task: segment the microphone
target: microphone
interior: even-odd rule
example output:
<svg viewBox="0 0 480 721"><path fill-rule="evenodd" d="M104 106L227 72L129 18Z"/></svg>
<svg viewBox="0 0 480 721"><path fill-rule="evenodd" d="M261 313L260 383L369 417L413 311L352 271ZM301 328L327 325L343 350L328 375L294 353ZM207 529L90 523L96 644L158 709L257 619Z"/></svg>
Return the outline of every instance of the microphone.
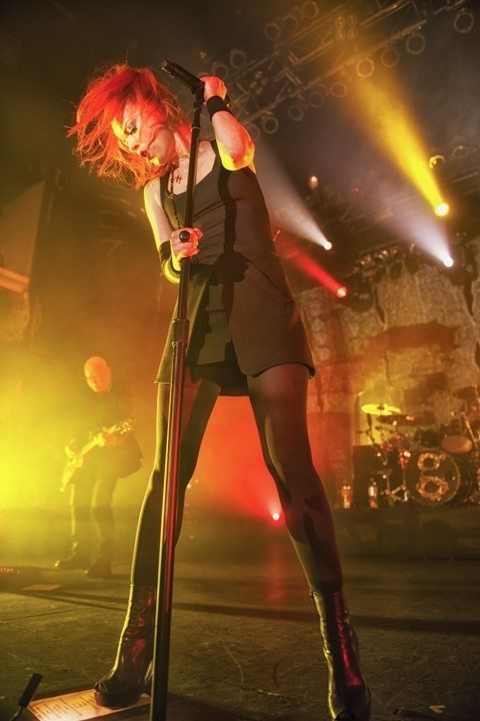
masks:
<svg viewBox="0 0 480 721"><path fill-rule="evenodd" d="M168 74L171 78L175 78L184 84L194 93L199 87L205 84L196 76L177 64L165 59L161 66L162 70Z"/></svg>
<svg viewBox="0 0 480 721"><path fill-rule="evenodd" d="M205 85L202 80L185 69L181 66L166 59L162 62L161 69L169 75L169 77L176 79L185 84L194 94L198 88ZM225 99L226 106L230 109L231 104L229 96L226 94Z"/></svg>

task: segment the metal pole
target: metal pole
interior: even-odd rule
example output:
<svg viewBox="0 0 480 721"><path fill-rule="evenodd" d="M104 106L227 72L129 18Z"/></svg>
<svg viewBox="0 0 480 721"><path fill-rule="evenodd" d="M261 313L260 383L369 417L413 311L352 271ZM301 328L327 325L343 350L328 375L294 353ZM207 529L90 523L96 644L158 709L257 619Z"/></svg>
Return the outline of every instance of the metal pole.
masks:
<svg viewBox="0 0 480 721"><path fill-rule="evenodd" d="M169 404L160 535L160 546L154 645L152 691L150 713L150 721L167 721L167 701L169 660L175 545L175 535L178 501L178 479L184 380L186 353L189 335L189 320L187 316L187 310L190 257L181 260L181 271L178 297L177 314L173 322L173 352ZM201 113L204 89L203 84L194 90L194 110L186 198L185 227L191 227L193 220L193 208Z"/></svg>

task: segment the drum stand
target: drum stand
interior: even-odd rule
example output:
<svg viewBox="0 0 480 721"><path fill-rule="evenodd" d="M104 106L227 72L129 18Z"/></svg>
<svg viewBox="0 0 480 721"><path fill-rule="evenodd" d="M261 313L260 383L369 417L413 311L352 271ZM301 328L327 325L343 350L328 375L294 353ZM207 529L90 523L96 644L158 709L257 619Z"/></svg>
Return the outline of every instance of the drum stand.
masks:
<svg viewBox="0 0 480 721"><path fill-rule="evenodd" d="M385 482L385 490L380 491L380 495L386 497L388 501L399 502L403 503L408 501L410 497L406 482L406 468L408 460L400 450L399 454L399 464L401 472L401 483L394 488L391 487L391 480L392 470L388 465L388 457L383 450L386 442L383 435L384 429L380 428L376 425L376 430L380 430L382 442L380 444L376 442L373 433L372 417L370 413L367 413L367 430L365 433L370 440L374 448L378 449L378 455L382 455L386 461L382 470L376 471L371 475L382 478Z"/></svg>
<svg viewBox="0 0 480 721"><path fill-rule="evenodd" d="M406 470L408 461L404 455L400 454L399 464L401 471L401 484L392 489L390 486L390 472L387 476L387 487L385 492L384 492L387 497L395 502L400 502L405 503L409 501L410 495L406 482Z"/></svg>

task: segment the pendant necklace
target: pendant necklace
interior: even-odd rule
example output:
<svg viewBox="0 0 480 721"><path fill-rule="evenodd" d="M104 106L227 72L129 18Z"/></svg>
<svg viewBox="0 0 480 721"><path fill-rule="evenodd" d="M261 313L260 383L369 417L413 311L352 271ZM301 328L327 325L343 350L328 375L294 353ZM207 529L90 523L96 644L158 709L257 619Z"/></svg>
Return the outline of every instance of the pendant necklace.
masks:
<svg viewBox="0 0 480 721"><path fill-rule="evenodd" d="M181 226L179 217L174 197L174 182L180 182L181 178L181 174L176 180L174 177L175 165L174 167L172 163L167 190L167 196L171 201L174 214L178 230Z"/></svg>

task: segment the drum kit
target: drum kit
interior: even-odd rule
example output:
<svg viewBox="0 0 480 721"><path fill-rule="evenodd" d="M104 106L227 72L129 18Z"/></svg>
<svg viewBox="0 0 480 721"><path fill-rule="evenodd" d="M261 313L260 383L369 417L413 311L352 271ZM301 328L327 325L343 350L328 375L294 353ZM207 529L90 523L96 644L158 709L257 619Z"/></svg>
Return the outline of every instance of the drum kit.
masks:
<svg viewBox="0 0 480 721"><path fill-rule="evenodd" d="M461 410L452 414L450 421L442 425L435 425L433 414L427 412L417 416L403 413L400 408L384 403L371 403L363 405L360 410L367 416L367 435L374 449L368 492L371 507L411 501L425 507L436 507L466 503L480 504L480 385L460 388L453 394L463 402Z"/></svg>

